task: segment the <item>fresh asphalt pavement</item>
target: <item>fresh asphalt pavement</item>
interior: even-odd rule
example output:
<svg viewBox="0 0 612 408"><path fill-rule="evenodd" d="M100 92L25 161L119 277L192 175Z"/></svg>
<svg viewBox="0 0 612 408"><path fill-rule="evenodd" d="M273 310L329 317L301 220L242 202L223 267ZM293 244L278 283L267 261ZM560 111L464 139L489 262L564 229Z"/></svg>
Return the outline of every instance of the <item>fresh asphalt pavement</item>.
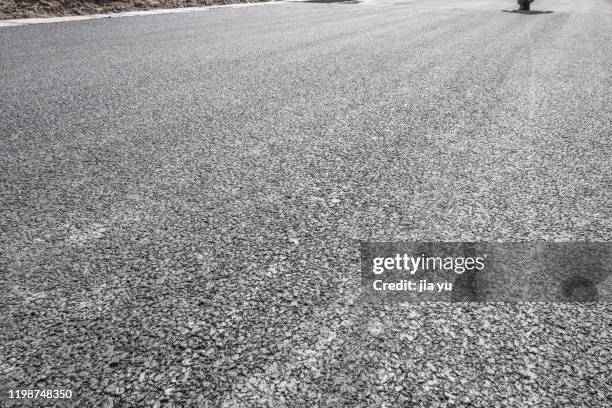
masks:
<svg viewBox="0 0 612 408"><path fill-rule="evenodd" d="M612 3L608 0L536 0L531 14L512 13L514 1L397 1L343 3L307 1L186 13L0 28L1 244L0 319L0 406L13 406L6 388L72 389L74 397L60 406L398 406L605 406L610 400L612 310L609 304L409 304L367 306L359 301L359 241L609 241L612 233L610 194L612 99ZM33 405L50 406L39 398Z"/></svg>

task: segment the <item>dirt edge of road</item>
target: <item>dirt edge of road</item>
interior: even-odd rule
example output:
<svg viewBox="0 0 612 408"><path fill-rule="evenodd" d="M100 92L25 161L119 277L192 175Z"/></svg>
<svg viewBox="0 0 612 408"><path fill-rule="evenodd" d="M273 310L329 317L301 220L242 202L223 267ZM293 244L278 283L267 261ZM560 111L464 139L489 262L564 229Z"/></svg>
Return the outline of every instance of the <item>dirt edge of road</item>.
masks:
<svg viewBox="0 0 612 408"><path fill-rule="evenodd" d="M0 0L0 20L40 17L84 15L141 10L148 10L160 8L177 8L244 3L264 2L270 0L127 0L123 1L107 0Z"/></svg>

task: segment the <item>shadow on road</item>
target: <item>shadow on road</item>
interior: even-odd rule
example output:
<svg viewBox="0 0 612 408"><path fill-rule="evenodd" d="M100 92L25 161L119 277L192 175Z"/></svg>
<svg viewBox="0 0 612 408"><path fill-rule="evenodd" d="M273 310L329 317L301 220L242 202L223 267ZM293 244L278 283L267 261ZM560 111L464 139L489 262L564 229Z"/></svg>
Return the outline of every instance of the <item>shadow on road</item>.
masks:
<svg viewBox="0 0 612 408"><path fill-rule="evenodd" d="M308 3L336 3L353 4L357 4L361 2L357 0L305 0L301 2Z"/></svg>
<svg viewBox="0 0 612 408"><path fill-rule="evenodd" d="M532 15L549 14L554 13L554 11L546 10L547 11L529 10L502 10L503 12L521 14L528 15Z"/></svg>

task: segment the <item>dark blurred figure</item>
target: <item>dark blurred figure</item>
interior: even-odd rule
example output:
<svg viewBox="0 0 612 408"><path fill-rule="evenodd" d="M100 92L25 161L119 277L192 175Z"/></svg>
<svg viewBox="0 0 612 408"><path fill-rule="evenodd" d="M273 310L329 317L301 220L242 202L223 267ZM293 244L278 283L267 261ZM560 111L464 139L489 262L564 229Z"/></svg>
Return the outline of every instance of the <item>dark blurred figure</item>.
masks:
<svg viewBox="0 0 612 408"><path fill-rule="evenodd" d="M612 269L610 261L612 257L612 247L609 243L581 242L566 243L547 243L543 245L540 257L542 264L542 269L547 276L558 284L557 300L564 302L598 302L600 298L597 285L607 280L612 274Z"/></svg>
<svg viewBox="0 0 612 408"><path fill-rule="evenodd" d="M517 0L517 2L519 5L519 10L529 11L530 9L530 4L535 0Z"/></svg>

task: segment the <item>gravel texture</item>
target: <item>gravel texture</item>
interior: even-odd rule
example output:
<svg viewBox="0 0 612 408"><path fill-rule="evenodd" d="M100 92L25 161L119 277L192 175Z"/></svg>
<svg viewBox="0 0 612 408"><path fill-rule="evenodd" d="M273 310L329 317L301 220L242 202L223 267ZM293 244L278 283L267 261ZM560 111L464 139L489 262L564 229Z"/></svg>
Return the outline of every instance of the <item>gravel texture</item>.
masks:
<svg viewBox="0 0 612 408"><path fill-rule="evenodd" d="M7 19L58 16L85 15L131 11L136 10L149 10L163 8L170 8L193 7L256 2L265 0L0 0L0 20Z"/></svg>
<svg viewBox="0 0 612 408"><path fill-rule="evenodd" d="M554 12L529 15L503 12L517 7L512 1L430 1L426 2L284 3L261 7L0 28L0 201L0 382L4 387L73 389L74 399L50 405L82 407L350 406L605 407L612 398L611 378L612 308L609 304L362 304L359 299L359 241L439 240L450 241L610 240L612 6L608 0L560 1L536 0L531 9ZM3 389L0 406L16 406ZM39 399L31 406L50 406Z"/></svg>

